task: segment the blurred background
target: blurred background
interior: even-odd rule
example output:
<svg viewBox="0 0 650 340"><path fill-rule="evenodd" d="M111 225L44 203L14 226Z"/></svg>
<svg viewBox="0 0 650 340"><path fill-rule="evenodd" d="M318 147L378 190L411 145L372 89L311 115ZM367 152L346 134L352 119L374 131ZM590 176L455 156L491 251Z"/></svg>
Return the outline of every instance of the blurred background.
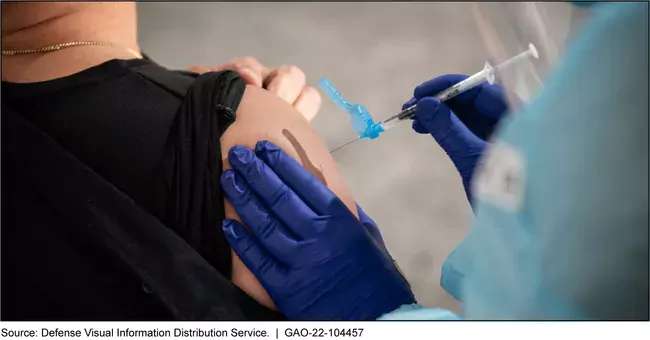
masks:
<svg viewBox="0 0 650 340"><path fill-rule="evenodd" d="M485 41L472 14L471 3L394 3L139 3L139 35L142 48L152 59L169 68L182 69L192 65L218 65L238 56L253 56L266 66L297 65L305 72L309 84L315 87L320 78L327 77L351 103L363 103L375 119L383 119L400 110L403 103L409 99L415 86L438 75L449 73L471 74L480 70L489 56ZM390 251L411 283L419 302L426 306L441 306L458 312L461 306L439 287L441 263L465 234L473 216L457 172L437 143L429 135L419 135L412 131L408 122L372 141L361 140L333 154L357 202L378 224ZM557 45L545 52L562 54L561 46L572 31L576 29L586 14L565 3L544 3L541 14ZM354 137L347 115L324 96L322 109L312 124L331 150ZM521 21L521 14L497 10L496 25Z"/></svg>

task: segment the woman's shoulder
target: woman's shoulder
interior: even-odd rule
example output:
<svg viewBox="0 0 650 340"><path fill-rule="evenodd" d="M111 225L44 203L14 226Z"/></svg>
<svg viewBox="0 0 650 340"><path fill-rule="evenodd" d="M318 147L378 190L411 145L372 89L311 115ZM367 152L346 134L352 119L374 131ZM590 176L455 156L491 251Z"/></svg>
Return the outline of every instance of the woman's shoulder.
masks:
<svg viewBox="0 0 650 340"><path fill-rule="evenodd" d="M114 59L66 77L35 83L2 83L2 101L49 135L72 154L124 191L132 195L145 192L141 184L150 174L162 155L169 132L181 103L182 99L137 72L142 67L155 68L156 72L169 78L166 82L182 82L187 76L175 73L148 60L122 60Z"/></svg>
<svg viewBox="0 0 650 340"><path fill-rule="evenodd" d="M7 100L18 101L22 99L27 100L56 93L61 94L66 94L66 92L84 86L93 86L97 84L106 83L122 80L130 75L136 75L138 69L144 67L157 68L162 72L174 73L146 58L144 59L111 59L94 66L89 67L69 75L52 79L42 80L36 78L34 82L29 80L9 81L3 78L2 85L2 91L3 99Z"/></svg>

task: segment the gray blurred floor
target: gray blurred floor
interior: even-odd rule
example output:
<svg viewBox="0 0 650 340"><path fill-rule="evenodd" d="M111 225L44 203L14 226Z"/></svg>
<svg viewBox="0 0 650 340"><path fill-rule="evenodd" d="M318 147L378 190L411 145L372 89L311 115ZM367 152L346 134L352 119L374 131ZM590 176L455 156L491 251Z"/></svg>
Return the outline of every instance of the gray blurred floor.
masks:
<svg viewBox="0 0 650 340"><path fill-rule="evenodd" d="M145 52L164 65L173 68L184 68L193 64L217 65L237 56L251 55L267 65L295 64L304 70L310 84L314 86L321 77L327 77L352 103L363 103L376 118L384 118L398 110L411 95L414 86L436 75L447 73L472 73L481 68L487 57L485 47L465 3L277 3L140 3L140 42ZM356 200L379 225L388 247L411 283L419 301L427 306L440 306L459 311L458 303L439 287L441 262L465 234L472 215L455 168L431 137L414 133L407 122L375 141L362 141L333 154ZM313 125L331 149L352 137L346 114L324 97L324 105Z"/></svg>

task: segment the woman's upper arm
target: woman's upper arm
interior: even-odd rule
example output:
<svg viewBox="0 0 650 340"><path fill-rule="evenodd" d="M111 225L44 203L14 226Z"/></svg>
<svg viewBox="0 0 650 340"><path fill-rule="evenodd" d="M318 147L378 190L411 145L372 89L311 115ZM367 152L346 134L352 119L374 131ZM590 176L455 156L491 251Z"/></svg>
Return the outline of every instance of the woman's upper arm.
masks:
<svg viewBox="0 0 650 340"><path fill-rule="evenodd" d="M325 144L318 135L310 126L308 121L292 106L276 96L259 87L247 86L245 93L237 111L237 116L236 120L223 135L221 140L222 148L222 157L227 160L224 164L224 169L230 168L227 158L228 149L235 145L242 145L253 148L258 141L267 140L277 145L300 163L309 171L326 184L332 191L338 195L351 211L356 212L356 207L348 191Z"/></svg>
<svg viewBox="0 0 650 340"><path fill-rule="evenodd" d="M356 206L325 144L318 135L310 126L308 121L294 108L288 103L271 93L259 87L247 86L241 102L238 108L236 121L228 128L221 138L221 148L224 169L229 169L230 165L227 160L228 149L235 145L242 145L253 148L258 141L267 140L278 146L304 166L308 170L327 185L347 206L351 211L357 214ZM273 303L252 274L234 253L233 262L232 281L256 300L269 307L273 307ZM226 201L225 206L226 218L240 220L230 203Z"/></svg>

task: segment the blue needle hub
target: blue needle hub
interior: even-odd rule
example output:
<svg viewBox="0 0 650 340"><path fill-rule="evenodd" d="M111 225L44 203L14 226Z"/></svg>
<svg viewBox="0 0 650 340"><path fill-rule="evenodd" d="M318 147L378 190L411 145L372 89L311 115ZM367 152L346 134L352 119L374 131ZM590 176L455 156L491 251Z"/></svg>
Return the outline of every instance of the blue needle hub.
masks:
<svg viewBox="0 0 650 340"><path fill-rule="evenodd" d="M329 98L337 104L341 108L348 113L351 119L352 128L359 138L376 139L384 130L381 122L375 122L364 105L358 104L350 104L335 87L331 84L327 78L322 78L318 84L321 90L326 93Z"/></svg>

